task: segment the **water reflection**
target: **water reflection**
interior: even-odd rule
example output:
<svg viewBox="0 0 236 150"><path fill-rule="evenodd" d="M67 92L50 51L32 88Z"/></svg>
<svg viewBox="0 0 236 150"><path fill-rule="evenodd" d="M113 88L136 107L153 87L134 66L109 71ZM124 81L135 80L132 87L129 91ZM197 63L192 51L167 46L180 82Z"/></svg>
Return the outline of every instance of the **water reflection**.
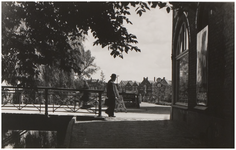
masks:
<svg viewBox="0 0 236 150"><path fill-rule="evenodd" d="M46 131L28 130L10 130L3 134L2 145L3 148L55 148L57 145L57 131Z"/></svg>

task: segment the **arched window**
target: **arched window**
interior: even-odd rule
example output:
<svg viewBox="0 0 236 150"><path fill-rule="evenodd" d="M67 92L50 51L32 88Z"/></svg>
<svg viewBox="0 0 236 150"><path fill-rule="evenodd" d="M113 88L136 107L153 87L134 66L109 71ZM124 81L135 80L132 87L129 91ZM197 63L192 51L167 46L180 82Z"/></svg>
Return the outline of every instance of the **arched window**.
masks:
<svg viewBox="0 0 236 150"><path fill-rule="evenodd" d="M176 71L175 75L176 79L175 90L176 88L175 104L187 106L188 104L188 86L189 68L189 35L187 25L185 21L182 21L182 22L177 30L177 36L176 41L175 54L176 58L175 59Z"/></svg>
<svg viewBox="0 0 236 150"><path fill-rule="evenodd" d="M189 49L189 44L188 35L188 31L186 27L186 23L185 22L183 23L182 24L180 28L178 36L177 49L177 55L179 55L183 53L185 51Z"/></svg>

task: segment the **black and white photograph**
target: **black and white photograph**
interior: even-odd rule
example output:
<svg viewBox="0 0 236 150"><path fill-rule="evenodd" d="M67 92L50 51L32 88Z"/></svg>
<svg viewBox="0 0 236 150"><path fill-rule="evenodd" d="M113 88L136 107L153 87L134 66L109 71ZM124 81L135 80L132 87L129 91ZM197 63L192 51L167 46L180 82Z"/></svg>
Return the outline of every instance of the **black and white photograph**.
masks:
<svg viewBox="0 0 236 150"><path fill-rule="evenodd" d="M1 1L1 90L1 149L35 148L64 149L68 148L91 149L146 149L150 148L161 149L187 148L191 149L200 148L235 148L234 72L235 24L235 1L229 1L94 1L71 1Z"/></svg>

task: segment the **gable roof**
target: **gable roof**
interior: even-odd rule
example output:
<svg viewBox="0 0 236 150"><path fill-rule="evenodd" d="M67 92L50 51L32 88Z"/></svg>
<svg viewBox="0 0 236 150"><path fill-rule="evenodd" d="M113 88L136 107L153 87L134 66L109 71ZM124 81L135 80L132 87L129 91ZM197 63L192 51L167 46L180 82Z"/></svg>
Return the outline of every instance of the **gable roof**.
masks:
<svg viewBox="0 0 236 150"><path fill-rule="evenodd" d="M138 83L135 81L133 84L133 86L138 86Z"/></svg>
<svg viewBox="0 0 236 150"><path fill-rule="evenodd" d="M125 86L132 86L134 84L132 82L128 82Z"/></svg>
<svg viewBox="0 0 236 150"><path fill-rule="evenodd" d="M126 81L122 80L120 83L121 86L126 86L128 84L132 86L133 85L133 81L131 80Z"/></svg>
<svg viewBox="0 0 236 150"><path fill-rule="evenodd" d="M127 81L122 81L124 80L120 81L120 85L123 86L124 86L129 82Z"/></svg>

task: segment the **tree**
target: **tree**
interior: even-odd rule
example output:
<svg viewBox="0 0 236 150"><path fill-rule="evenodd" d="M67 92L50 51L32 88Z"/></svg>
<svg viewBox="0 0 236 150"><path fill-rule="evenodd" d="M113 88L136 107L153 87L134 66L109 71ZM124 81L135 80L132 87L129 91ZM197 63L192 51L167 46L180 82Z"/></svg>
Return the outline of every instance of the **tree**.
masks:
<svg viewBox="0 0 236 150"><path fill-rule="evenodd" d="M75 55L77 56L75 60L75 61L82 70L80 70L80 72L79 77L81 81L80 81L75 78L75 73L73 70L69 72L67 72L61 69L54 65L50 66L46 65L41 65L40 68L40 85L52 87L58 87L71 88L80 87L76 84L82 84L81 80L82 81L86 78L90 78L91 75L96 72L98 68L94 62L95 58L91 56L91 52L89 50L85 51L83 46L81 42L83 41L78 37L77 38L73 40L71 39L68 41L73 51L77 51L79 55Z"/></svg>
<svg viewBox="0 0 236 150"><path fill-rule="evenodd" d="M101 81L102 83L105 82L105 76L102 70L100 75L101 77Z"/></svg>
<svg viewBox="0 0 236 150"><path fill-rule="evenodd" d="M74 83L75 79L74 76L74 72L67 72L58 68L49 66L41 66L39 82L37 85L49 87L58 87L71 88L75 88L75 84Z"/></svg>
<svg viewBox="0 0 236 150"><path fill-rule="evenodd" d="M79 76L81 77L79 78L91 78L91 75L95 73L96 73L96 72L99 68L100 67L96 67L98 66L94 63L95 57L94 58L91 54L91 51L89 50L85 51L82 54L83 63L81 65L81 69L80 73L81 72Z"/></svg>
<svg viewBox="0 0 236 150"><path fill-rule="evenodd" d="M122 53L127 52L131 50L140 51L139 47L132 45L138 43L136 36L129 33L123 25L125 23L133 24L126 16L130 14L129 10L131 6L136 8L137 13L141 16L150 7L156 8L154 7L158 6L161 8L166 6L166 3L158 2L152 2L148 3L140 2L2 2L2 81L5 80L12 85L33 86L35 85L35 81L38 77L40 72L39 66L42 65L55 66L67 72L73 71L76 73L80 74L82 69L77 62L77 58L80 54L72 49L69 41L77 38L78 37L83 38L90 29L96 40L93 45L100 45L111 50L111 55L115 57L118 56L123 57ZM169 11L171 7L167 6L167 11Z"/></svg>

